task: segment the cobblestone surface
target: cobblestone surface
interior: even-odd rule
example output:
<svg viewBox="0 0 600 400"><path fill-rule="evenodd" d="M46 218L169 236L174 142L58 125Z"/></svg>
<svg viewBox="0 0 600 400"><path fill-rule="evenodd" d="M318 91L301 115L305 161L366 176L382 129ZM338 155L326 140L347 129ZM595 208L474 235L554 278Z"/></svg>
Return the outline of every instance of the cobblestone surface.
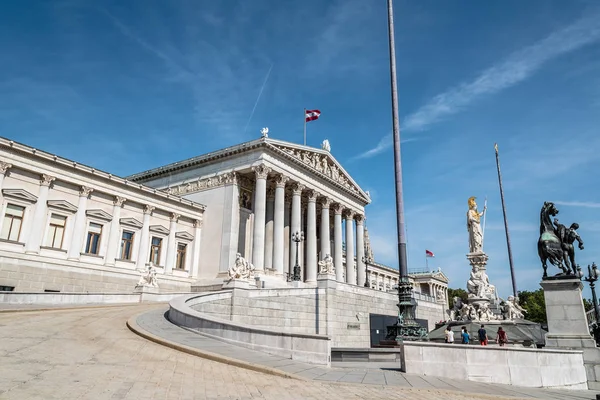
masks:
<svg viewBox="0 0 600 400"><path fill-rule="evenodd" d="M347 384L317 381L304 381L267 375L189 355L145 340L128 330L125 323L128 318L139 312L164 309L164 305L138 305L118 307L93 308L0 314L0 399L237 399L387 399L444 399L449 400L502 398L491 395L462 393L443 389L451 387L446 383L423 379L419 381L407 375L405 381L415 380L414 384L427 387L423 389L380 384Z"/></svg>

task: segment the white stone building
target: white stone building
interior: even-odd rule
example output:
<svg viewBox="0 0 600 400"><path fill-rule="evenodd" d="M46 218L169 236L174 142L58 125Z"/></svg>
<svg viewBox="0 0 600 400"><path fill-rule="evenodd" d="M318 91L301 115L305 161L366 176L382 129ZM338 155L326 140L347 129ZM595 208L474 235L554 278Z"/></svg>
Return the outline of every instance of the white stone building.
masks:
<svg viewBox="0 0 600 400"><path fill-rule="evenodd" d="M374 262L367 234L365 239L365 206L371 202L369 197L326 149L317 149L263 137L256 140L123 178L6 139L0 138L0 186L2 197L0 228L0 289L19 291L100 292L131 291L145 267L155 266L161 291L200 291L220 289L238 253L252 263L262 287L289 287L297 255L304 287L316 285L318 262L328 255L332 256L338 282L364 287L368 275L373 289L391 291L397 282L397 271ZM435 304L444 313L436 291L426 292L416 285L417 301ZM297 244L290 239L295 232L304 232L304 240ZM353 255L351 268L346 263L346 250Z"/></svg>

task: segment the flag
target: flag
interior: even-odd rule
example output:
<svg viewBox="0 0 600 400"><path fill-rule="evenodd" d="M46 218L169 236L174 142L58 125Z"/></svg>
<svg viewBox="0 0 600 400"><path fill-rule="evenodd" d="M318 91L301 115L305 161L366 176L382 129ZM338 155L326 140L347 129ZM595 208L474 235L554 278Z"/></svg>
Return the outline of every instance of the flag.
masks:
<svg viewBox="0 0 600 400"><path fill-rule="evenodd" d="M320 110L305 110L305 121L307 122L312 121L318 119L321 113Z"/></svg>
<svg viewBox="0 0 600 400"><path fill-rule="evenodd" d="M435 257L433 252L432 252L428 250L426 250L426 257Z"/></svg>

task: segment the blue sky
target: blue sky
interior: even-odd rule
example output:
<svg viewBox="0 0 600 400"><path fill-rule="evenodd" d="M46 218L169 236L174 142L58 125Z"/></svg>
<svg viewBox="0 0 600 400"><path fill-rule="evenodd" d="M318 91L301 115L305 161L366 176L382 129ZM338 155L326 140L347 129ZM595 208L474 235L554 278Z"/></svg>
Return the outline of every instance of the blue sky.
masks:
<svg viewBox="0 0 600 400"><path fill-rule="evenodd" d="M367 222L377 260L396 266L396 238L386 8L385 0L223 1L58 1L4 2L0 18L0 135L124 176L258 137L260 128L268 126L272 138L302 143L302 108L320 108L322 119L308 124L308 145L318 146L325 137L331 142L333 154L374 200L367 208ZM499 143L509 222L519 289L537 290L541 271L536 249L540 208L545 199L557 202L562 223L579 222L586 248L577 255L582 266L600 259L600 191L597 178L600 156L600 8L591 1L395 1L395 18L409 268L425 268L425 248L436 254L429 267L441 267L451 279L451 287L464 287L469 272L465 218L468 196L477 196L481 207L487 195L488 209L484 246L490 257L488 273L504 298L511 290L493 145Z"/></svg>

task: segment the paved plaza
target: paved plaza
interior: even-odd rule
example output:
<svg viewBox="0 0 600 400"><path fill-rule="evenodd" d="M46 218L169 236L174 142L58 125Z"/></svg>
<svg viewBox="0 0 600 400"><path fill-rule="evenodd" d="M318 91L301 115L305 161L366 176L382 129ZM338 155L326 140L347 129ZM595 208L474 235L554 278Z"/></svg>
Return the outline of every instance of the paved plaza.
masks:
<svg viewBox="0 0 600 400"><path fill-rule="evenodd" d="M0 399L320 399L448 399L496 399L505 398L594 399L596 395L591 392L525 389L508 386L445 380L390 371L333 368L318 374L318 367L309 366L303 370L297 366L295 371L302 379L267 374L185 353L142 338L127 328L126 321L135 315L139 329L154 330L154 334L171 335L171 341L178 341L187 346L193 345L199 350L216 354L220 351L228 354L224 361L237 357L244 362L276 368L280 371L290 370L293 363L279 358L279 362L261 353L251 354L249 350L206 341L203 337L171 325L162 318L166 305L133 305L0 313L0 330L3 334L0 349Z"/></svg>

